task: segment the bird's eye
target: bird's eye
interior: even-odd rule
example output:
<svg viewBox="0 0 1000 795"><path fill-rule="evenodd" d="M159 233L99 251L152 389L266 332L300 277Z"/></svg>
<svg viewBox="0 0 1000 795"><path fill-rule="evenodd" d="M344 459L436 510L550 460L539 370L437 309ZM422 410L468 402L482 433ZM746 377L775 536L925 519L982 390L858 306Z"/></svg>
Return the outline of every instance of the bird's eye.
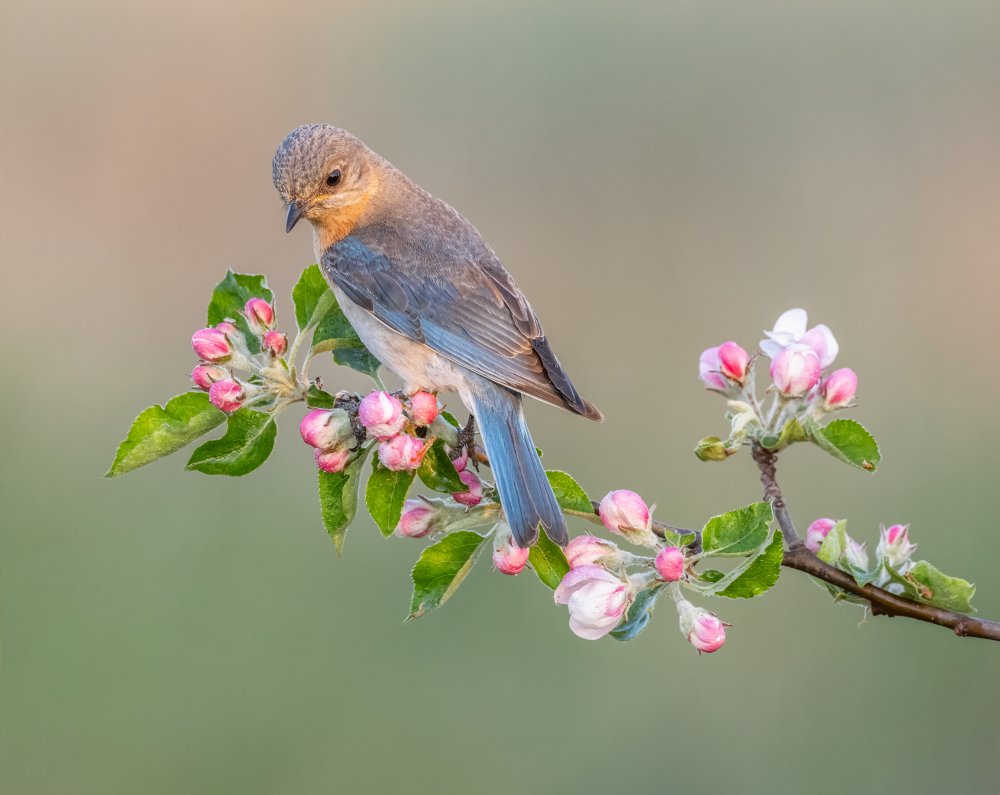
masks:
<svg viewBox="0 0 1000 795"><path fill-rule="evenodd" d="M334 169L328 176L325 181L327 185L332 187L337 185L341 181L342 173L340 169Z"/></svg>

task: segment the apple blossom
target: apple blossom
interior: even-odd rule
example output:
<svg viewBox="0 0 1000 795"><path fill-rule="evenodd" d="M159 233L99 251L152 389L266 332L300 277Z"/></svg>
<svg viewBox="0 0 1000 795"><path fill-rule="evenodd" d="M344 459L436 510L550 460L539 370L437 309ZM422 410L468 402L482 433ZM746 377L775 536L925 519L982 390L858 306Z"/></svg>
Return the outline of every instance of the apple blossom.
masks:
<svg viewBox="0 0 1000 795"><path fill-rule="evenodd" d="M207 392L213 383L228 377L229 373L223 368L214 365L206 364L200 364L194 368L191 374L191 378L197 387Z"/></svg>
<svg viewBox="0 0 1000 795"><path fill-rule="evenodd" d="M651 510L637 493L627 490L617 490L608 493L600 502L598 513L603 524L611 531L625 537L631 542L648 546L656 543L656 538L651 529Z"/></svg>
<svg viewBox="0 0 1000 795"><path fill-rule="evenodd" d="M483 493L483 487L480 478L471 469L465 469L459 472L459 480L469 488L464 492L455 492L451 495L454 500L460 504L470 507L477 505L482 501Z"/></svg>
<svg viewBox="0 0 1000 795"><path fill-rule="evenodd" d="M411 417L415 425L420 426L427 426L431 424L438 415L438 408L437 397L432 393L425 391L419 391L410 396L409 400L411 412Z"/></svg>
<svg viewBox="0 0 1000 795"><path fill-rule="evenodd" d="M814 350L819 360L821 369L828 367L835 359L839 351L839 345L829 328L824 325L818 325L807 331L807 314L804 309L796 308L784 312L777 320L772 330L764 332L768 339L760 341L760 347L764 354L773 359L783 350L795 344L806 345Z"/></svg>
<svg viewBox="0 0 1000 795"><path fill-rule="evenodd" d="M806 345L793 344L779 352L772 362L770 368L770 374L779 392L786 397L802 397L819 382L821 375L820 359L812 348Z"/></svg>
<svg viewBox="0 0 1000 795"><path fill-rule="evenodd" d="M595 640L606 635L620 624L635 595L634 587L630 581L619 577L602 567L594 565L583 565L572 569L565 575L554 593L555 603L568 605L570 615L570 628L578 637Z"/></svg>
<svg viewBox="0 0 1000 795"><path fill-rule="evenodd" d="M819 552L824 540L829 533L836 525L836 521L829 518L818 518L807 527L805 544L808 549L815 554Z"/></svg>
<svg viewBox="0 0 1000 795"><path fill-rule="evenodd" d="M393 471L414 470L419 466L428 447L422 440L405 434L401 434L380 442L378 449L378 457L383 466Z"/></svg>
<svg viewBox="0 0 1000 795"><path fill-rule="evenodd" d="M255 297L248 300L244 307L244 314L248 321L251 327L260 332L269 329L273 326L275 316L273 308L270 303L263 299Z"/></svg>
<svg viewBox="0 0 1000 795"><path fill-rule="evenodd" d="M314 455L316 463L319 469L328 473L334 473L343 471L347 464L351 454L350 450L345 447L340 447L326 450L320 449L316 450Z"/></svg>
<svg viewBox="0 0 1000 795"><path fill-rule="evenodd" d="M821 390L824 400L825 409L837 409L848 405L854 398L857 390L858 382L857 375L849 368L841 368L830 374L823 382Z"/></svg>
<svg viewBox="0 0 1000 795"><path fill-rule="evenodd" d="M226 362L233 355L233 348L225 333L217 328L204 328L195 332L191 340L192 347L197 355L206 362L213 363Z"/></svg>
<svg viewBox="0 0 1000 795"><path fill-rule="evenodd" d="M314 409L306 414L300 422L300 433L304 442L313 447L320 449L331 449L350 438L353 434L350 418L346 411L342 409Z"/></svg>
<svg viewBox="0 0 1000 795"><path fill-rule="evenodd" d="M601 564L608 568L614 569L620 566L622 562L622 554L620 549L612 542L587 534L573 537L565 548L564 552L570 568L576 568L583 565Z"/></svg>
<svg viewBox="0 0 1000 795"><path fill-rule="evenodd" d="M358 410L358 416L360 421L367 429L370 435L377 439L384 440L391 438L401 431L405 423L405 417L402 412L402 405L398 398L384 391L375 391L367 395L361 400Z"/></svg>
<svg viewBox="0 0 1000 795"><path fill-rule="evenodd" d="M908 534L908 525L896 524L887 528L881 527L880 539L876 553L878 560L884 560L895 569L900 569L906 566L917 547L917 545L910 542Z"/></svg>
<svg viewBox="0 0 1000 795"><path fill-rule="evenodd" d="M243 385L230 377L211 383L209 390L209 400L219 409L227 413L235 412L243 405L246 395Z"/></svg>
<svg viewBox="0 0 1000 795"><path fill-rule="evenodd" d="M655 567L661 579L667 582L674 582L679 580L683 577L686 563L684 553L679 547L673 546L669 546L660 550L656 556L655 561Z"/></svg>

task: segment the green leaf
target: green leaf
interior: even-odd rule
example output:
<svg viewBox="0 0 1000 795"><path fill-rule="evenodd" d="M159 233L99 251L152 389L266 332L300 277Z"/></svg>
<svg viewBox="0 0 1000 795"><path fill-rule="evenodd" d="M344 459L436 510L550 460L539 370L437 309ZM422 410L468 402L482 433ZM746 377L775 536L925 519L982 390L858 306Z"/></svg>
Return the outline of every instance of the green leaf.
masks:
<svg viewBox="0 0 1000 795"><path fill-rule="evenodd" d="M312 322L317 322L320 318L313 317L321 301L327 293L332 293L317 264L313 264L304 269L292 291L292 297L295 310L296 323L299 330L305 329Z"/></svg>
<svg viewBox="0 0 1000 795"><path fill-rule="evenodd" d="M817 555L821 560L836 567L847 550L846 520L840 520L833 527L824 539Z"/></svg>
<svg viewBox="0 0 1000 795"><path fill-rule="evenodd" d="M456 428L461 429L463 426L452 413L446 410L443 410L438 414L450 424Z"/></svg>
<svg viewBox="0 0 1000 795"><path fill-rule="evenodd" d="M744 572L716 595L732 598L753 598L762 594L775 585L779 578L783 554L782 543L782 535L781 531L776 531L770 543L760 554L756 555Z"/></svg>
<svg viewBox="0 0 1000 795"><path fill-rule="evenodd" d="M481 552L486 538L472 531L459 531L450 534L437 543L425 548L411 572L413 584L410 613L407 620L418 618L445 603L464 580Z"/></svg>
<svg viewBox="0 0 1000 795"><path fill-rule="evenodd" d="M309 386L306 396L306 403L309 408L330 409L334 408L335 404L335 400L334 396L314 385Z"/></svg>
<svg viewBox="0 0 1000 795"><path fill-rule="evenodd" d="M227 269L226 277L215 287L207 312L207 324L213 325L228 319L233 321L246 336L247 345L251 353L257 353L260 349L259 340L250 328L242 312L245 302L254 296L271 302L273 298L271 290L267 287L265 278L261 275L239 274Z"/></svg>
<svg viewBox="0 0 1000 795"><path fill-rule="evenodd" d="M975 585L961 578L946 575L927 561L919 561L902 577L916 583L919 601L957 612L966 613L974 612L971 600L975 593Z"/></svg>
<svg viewBox="0 0 1000 795"><path fill-rule="evenodd" d="M549 539L543 528L540 528L538 540L531 548L529 554L529 563L540 580L551 589L557 588L563 578L570 568L562 548Z"/></svg>
<svg viewBox="0 0 1000 795"><path fill-rule="evenodd" d="M304 270L293 291L297 324L301 330L312 321L318 320L310 346L319 351L332 350L334 360L337 364L350 367L375 379L380 363L366 348L347 319L323 276L319 265L313 264ZM330 303L323 313L321 319L313 317L322 303Z"/></svg>
<svg viewBox="0 0 1000 795"><path fill-rule="evenodd" d="M436 439L425 455L417 472L420 479L425 485L436 491L444 493L467 492L468 488L460 479L457 471L445 448L444 442L440 439Z"/></svg>
<svg viewBox="0 0 1000 795"><path fill-rule="evenodd" d="M848 419L837 419L822 427L815 423L809 423L810 436L817 445L838 459L865 471L874 472L880 462L880 452L874 437L858 422Z"/></svg>
<svg viewBox="0 0 1000 795"><path fill-rule="evenodd" d="M797 418L792 417L784 426L779 437L772 436L763 438L761 441L762 446L769 450L775 451L779 451L792 444L798 442L806 441L809 437L805 429Z"/></svg>
<svg viewBox="0 0 1000 795"><path fill-rule="evenodd" d="M621 641L631 641L641 633L649 623L656 600L664 587L661 582L639 592L627 611L623 623L609 633L612 638Z"/></svg>
<svg viewBox="0 0 1000 795"><path fill-rule="evenodd" d="M325 529L332 538L338 557L342 552L347 528L353 520L357 512L358 494L361 467L369 449L363 449L359 455L340 473L330 473L320 470L318 474L318 485L321 513Z"/></svg>
<svg viewBox="0 0 1000 795"><path fill-rule="evenodd" d="M126 438L119 444L113 464L105 476L114 477L123 474L175 452L224 422L227 416L214 406L205 392L188 392L171 399L163 406L154 405L146 409L134 420Z"/></svg>
<svg viewBox="0 0 1000 795"><path fill-rule="evenodd" d="M718 582L724 578L725 574L721 571L714 569L707 569L702 571L698 572L699 577L703 580L710 583L714 583Z"/></svg>
<svg viewBox="0 0 1000 795"><path fill-rule="evenodd" d="M384 536L391 536L399 521L407 494L415 476L414 471L394 471L382 466L376 456L373 460L373 469L366 486L366 501L369 512Z"/></svg>
<svg viewBox="0 0 1000 795"><path fill-rule="evenodd" d="M267 459L273 448L277 430L273 415L242 408L229 416L226 433L219 439L210 441L198 447L193 453L185 468L209 474L219 474L231 476L242 476L256 469Z"/></svg>
<svg viewBox="0 0 1000 795"><path fill-rule="evenodd" d="M590 498L584 490L568 473L557 470L546 470L546 476L561 508L587 514L594 514L594 509Z"/></svg>
<svg viewBox="0 0 1000 795"><path fill-rule="evenodd" d="M770 503L758 502L743 508L711 518L705 526L702 535L703 550L706 554L717 555L745 555L757 549L765 542L773 515Z"/></svg>

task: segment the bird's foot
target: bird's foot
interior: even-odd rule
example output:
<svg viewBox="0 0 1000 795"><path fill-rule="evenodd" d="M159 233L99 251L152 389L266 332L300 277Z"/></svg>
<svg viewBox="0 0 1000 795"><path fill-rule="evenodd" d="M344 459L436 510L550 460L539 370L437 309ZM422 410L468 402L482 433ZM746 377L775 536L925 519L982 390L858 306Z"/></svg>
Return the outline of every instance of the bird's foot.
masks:
<svg viewBox="0 0 1000 795"><path fill-rule="evenodd" d="M456 448L453 451L452 456L453 460L461 457L463 449L467 450L468 459L478 471L478 459L476 455L475 434L475 417L470 413L469 418L464 428L459 430Z"/></svg>

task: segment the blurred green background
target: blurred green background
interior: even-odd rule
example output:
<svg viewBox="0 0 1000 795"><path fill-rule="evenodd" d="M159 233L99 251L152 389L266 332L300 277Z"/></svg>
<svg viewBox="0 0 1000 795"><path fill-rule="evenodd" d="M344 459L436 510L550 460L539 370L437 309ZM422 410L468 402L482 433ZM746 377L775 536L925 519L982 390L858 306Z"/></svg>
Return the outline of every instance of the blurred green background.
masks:
<svg viewBox="0 0 1000 795"><path fill-rule="evenodd" d="M326 120L348 128L478 225L530 297L569 373L608 416L600 427L533 403L529 417L548 466L571 469L594 495L629 486L659 503L658 517L687 526L760 497L756 473L747 455L716 466L694 460L694 440L724 430L721 401L702 392L694 373L701 348L733 337L751 347L782 310L801 304L839 336L842 364L861 374L859 417L883 443L884 468L870 478L810 449L791 450L780 470L793 513L802 526L817 515L849 516L852 532L874 544L879 522L909 521L923 556L978 583L980 614L1000 618L1000 540L995 517L1000 270L1000 8L994 3L339 3L294 3L6 2L0 10L4 168L2 202L5 356L0 467L0 792L6 793L451 793L648 791L771 792L997 792L1000 647L901 619L868 622L792 571L761 600L712 604L734 626L723 652L699 658L679 635L668 604L636 643L584 642L567 631L566 612L531 575L505 579L481 566L442 611L403 627L417 543L382 540L369 520L357 522L338 561L318 519L313 466L289 412L267 468L239 481L183 473L183 453L114 482L100 479L131 419L141 408L184 390L193 358L187 341L225 268L265 273L282 298L312 254L306 231L287 236L269 172L273 148L294 125ZM361 387L361 377L328 367L329 386Z"/></svg>

